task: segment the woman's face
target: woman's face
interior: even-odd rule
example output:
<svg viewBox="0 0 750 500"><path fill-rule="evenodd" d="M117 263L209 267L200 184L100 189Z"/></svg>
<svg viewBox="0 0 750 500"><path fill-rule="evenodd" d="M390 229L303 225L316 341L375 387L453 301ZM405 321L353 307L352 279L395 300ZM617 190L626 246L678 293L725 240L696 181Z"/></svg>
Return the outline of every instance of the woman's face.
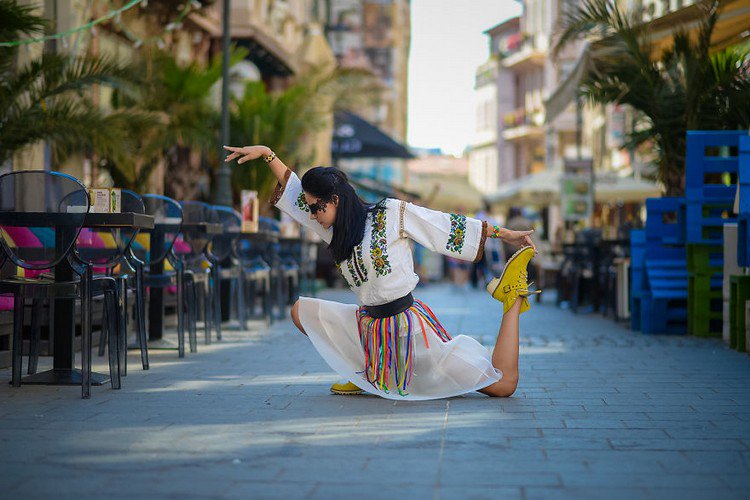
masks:
<svg viewBox="0 0 750 500"><path fill-rule="evenodd" d="M306 202L310 208L310 218L317 221L324 229L331 228L336 218L337 203L339 199L334 195L333 200L328 202L322 201L318 198L306 192L304 194Z"/></svg>

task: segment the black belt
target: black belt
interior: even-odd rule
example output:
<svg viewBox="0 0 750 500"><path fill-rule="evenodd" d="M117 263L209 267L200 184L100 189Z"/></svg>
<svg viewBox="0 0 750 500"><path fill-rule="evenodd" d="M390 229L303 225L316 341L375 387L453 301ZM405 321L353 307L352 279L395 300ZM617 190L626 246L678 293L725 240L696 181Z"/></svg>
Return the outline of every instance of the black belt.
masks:
<svg viewBox="0 0 750 500"><path fill-rule="evenodd" d="M410 292L409 294L390 302L384 304L373 306L363 306L364 312L369 316L378 319L393 316L405 311L413 305L414 301L413 295Z"/></svg>

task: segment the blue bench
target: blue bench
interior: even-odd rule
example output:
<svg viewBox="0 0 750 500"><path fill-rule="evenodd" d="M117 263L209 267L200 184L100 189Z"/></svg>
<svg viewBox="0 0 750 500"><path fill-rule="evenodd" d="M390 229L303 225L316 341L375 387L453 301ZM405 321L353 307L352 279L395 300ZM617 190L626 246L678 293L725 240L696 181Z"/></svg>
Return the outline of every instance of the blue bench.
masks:
<svg viewBox="0 0 750 500"><path fill-rule="evenodd" d="M686 247L672 245L680 229L678 214L684 199L672 197L646 199L647 212L644 268L645 278L645 288L641 298L641 329L645 334L666 333L682 334L686 333L687 319L688 278Z"/></svg>

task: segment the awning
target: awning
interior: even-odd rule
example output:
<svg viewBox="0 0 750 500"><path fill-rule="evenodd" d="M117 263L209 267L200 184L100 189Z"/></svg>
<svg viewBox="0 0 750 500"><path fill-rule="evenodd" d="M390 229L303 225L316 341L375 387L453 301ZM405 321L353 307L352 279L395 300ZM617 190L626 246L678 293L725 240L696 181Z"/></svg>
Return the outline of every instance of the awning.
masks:
<svg viewBox="0 0 750 500"><path fill-rule="evenodd" d="M750 0L720 0L720 13L712 35L712 52L721 50L742 41L750 28ZM584 42L582 52L570 74L562 81L545 102L545 122L550 123L574 101L580 82L592 67L598 55L597 50L603 50L595 43ZM700 5L694 4L651 21L647 26L653 54L658 54L671 43L673 34L681 30L695 31L699 29L701 16L703 12Z"/></svg>
<svg viewBox="0 0 750 500"><path fill-rule="evenodd" d="M401 158L408 159L414 157L406 147L393 139L374 125L356 114L347 111L335 112L333 135L331 145L331 151L333 159L358 158Z"/></svg>
<svg viewBox="0 0 750 500"><path fill-rule="evenodd" d="M488 203L508 206L513 205L530 205L543 206L559 202L562 172L555 170L546 170L528 175L502 186L495 192L484 197ZM662 190L658 184L644 179L637 179L631 176L625 177L619 177L604 173L596 175L594 190L595 197L597 202L641 202L649 197L660 196Z"/></svg>

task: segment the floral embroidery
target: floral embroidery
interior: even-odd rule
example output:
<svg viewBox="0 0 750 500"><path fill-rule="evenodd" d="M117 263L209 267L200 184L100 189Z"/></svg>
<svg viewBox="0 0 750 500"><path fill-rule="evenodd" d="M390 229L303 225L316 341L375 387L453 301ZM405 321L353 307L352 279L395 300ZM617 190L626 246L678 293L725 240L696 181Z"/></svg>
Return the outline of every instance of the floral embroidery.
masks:
<svg viewBox="0 0 750 500"><path fill-rule="evenodd" d="M354 281L354 286L358 287L361 286L362 282L359 275L355 272L354 265L353 260L354 262L354 253L347 260L347 266L348 270Z"/></svg>
<svg viewBox="0 0 750 500"><path fill-rule="evenodd" d="M341 270L341 265L340 263L336 263L335 265L339 273L344 280L347 286L351 288L351 286L342 269Z"/></svg>
<svg viewBox="0 0 750 500"><path fill-rule="evenodd" d="M371 238L370 255L373 265L378 276L384 276L391 272L391 268L387 253L386 222L386 207L383 205L379 205L374 212Z"/></svg>
<svg viewBox="0 0 750 500"><path fill-rule="evenodd" d="M446 244L446 249L451 252L460 253L462 249L465 240L466 220L466 215L450 214L450 218L451 226L449 238Z"/></svg>
<svg viewBox="0 0 750 500"><path fill-rule="evenodd" d="M301 211L310 213L310 211L309 207L306 201L304 196L304 192L300 192L300 193L296 201L296 205Z"/></svg>
<svg viewBox="0 0 750 500"><path fill-rule="evenodd" d="M367 270L364 263L362 255L362 247L360 243L354 247L352 254L346 261L347 268L353 280L353 286L358 287L367 281ZM336 264L337 268L347 283L350 288L353 287L349 283L341 269L341 263Z"/></svg>
<svg viewBox="0 0 750 500"><path fill-rule="evenodd" d="M368 276L368 272L363 259L362 245L361 243L356 246L354 250L355 264L357 271L361 274L361 278L363 283L367 281Z"/></svg>

